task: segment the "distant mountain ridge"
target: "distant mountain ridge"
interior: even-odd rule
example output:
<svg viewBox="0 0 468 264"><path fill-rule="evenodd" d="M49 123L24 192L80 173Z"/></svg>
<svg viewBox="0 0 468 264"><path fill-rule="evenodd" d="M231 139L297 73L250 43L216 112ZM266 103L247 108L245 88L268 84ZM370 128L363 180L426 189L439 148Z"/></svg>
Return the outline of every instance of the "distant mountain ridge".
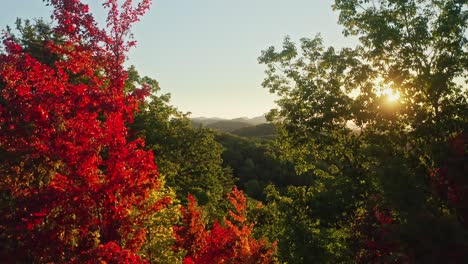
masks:
<svg viewBox="0 0 468 264"><path fill-rule="evenodd" d="M194 118L190 118L192 122L193 123L200 124L205 126L209 124L221 121L226 119L214 117L213 118L201 117L192 117Z"/></svg>
<svg viewBox="0 0 468 264"><path fill-rule="evenodd" d="M191 118L192 124L195 127L204 127L216 130L227 133L231 133L240 136L244 137L265 138L272 138L275 133L273 124L268 124L265 116L259 116L254 118L242 117L231 119L226 119L214 117L214 118L201 117L197 117Z"/></svg>
<svg viewBox="0 0 468 264"><path fill-rule="evenodd" d="M243 117L232 119L230 120L235 121L244 122L253 125L257 125L265 123L267 123L266 117L264 116L259 116L257 117L251 118Z"/></svg>
<svg viewBox="0 0 468 264"><path fill-rule="evenodd" d="M266 117L264 116L260 116L252 118L244 117L235 118L231 119L215 117L195 117L191 118L192 122L197 124L201 124L205 126L218 122L222 121L226 121L239 122L246 123L250 125L257 125L265 123L267 123Z"/></svg>
<svg viewBox="0 0 468 264"><path fill-rule="evenodd" d="M242 128L251 127L252 125L248 123L239 121L229 120L224 120L212 123L211 123L205 126L205 127L217 130L224 132L228 132L229 133Z"/></svg>

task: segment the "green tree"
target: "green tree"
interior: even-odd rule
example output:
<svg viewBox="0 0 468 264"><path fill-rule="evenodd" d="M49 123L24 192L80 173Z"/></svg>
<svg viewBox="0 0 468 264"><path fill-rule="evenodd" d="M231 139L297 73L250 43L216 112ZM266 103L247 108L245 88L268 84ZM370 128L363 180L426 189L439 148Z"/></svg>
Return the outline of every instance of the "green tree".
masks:
<svg viewBox="0 0 468 264"><path fill-rule="evenodd" d="M271 140L261 140L241 137L232 135L225 133L219 133L216 137L217 142L221 143L224 147L224 151L222 155L224 165L232 168L234 176L238 180L236 183L239 187L245 190L246 194L251 197L259 200L264 201L265 197L262 190L270 183L280 188L283 188L289 185L307 185L313 181L311 173L300 175L296 175L293 164L280 158L280 151Z"/></svg>
<svg viewBox="0 0 468 264"><path fill-rule="evenodd" d="M409 131L426 139L431 143L435 140L445 141L450 134L466 128L467 109L466 104L467 91L461 82L466 82L468 61L466 32L468 15L465 1L455 0L433 1L343 1L336 0L334 8L340 12L339 22L345 27L344 34L358 36L360 41L359 52L361 60L365 60L369 68L374 72L374 76L365 76L360 80L367 81L372 81L377 78L381 79L383 84L390 85L395 90L401 93L401 108L396 114L403 124L409 127Z"/></svg>
<svg viewBox="0 0 468 264"><path fill-rule="evenodd" d="M150 99L140 106L140 110L135 116L135 121L131 125L134 136L144 138L148 149L153 151L160 174L164 176L169 187L174 189L177 199L186 204L188 194L194 195L212 217L222 215L225 202L223 196L229 193L234 184L231 171L223 167L221 155L223 150L221 145L215 141L213 131L203 128L193 128L187 113L180 112L173 106L169 104L170 94L159 95L160 89L158 82L150 77L140 77L135 68L132 67L128 70L129 74L128 91L133 90L137 85L149 86L151 93Z"/></svg>
<svg viewBox="0 0 468 264"><path fill-rule="evenodd" d="M272 185L265 187L266 200L265 205L257 208L251 212L251 217L255 219L256 231L259 236L266 237L271 241L278 241L278 256L280 263L352 263L351 254L347 245L347 241L350 236L349 228L346 228L345 223L329 217L336 206L333 202L317 188L304 186L290 186L282 193Z"/></svg>
<svg viewBox="0 0 468 264"><path fill-rule="evenodd" d="M301 40L300 49L287 37L281 50L277 51L273 46L264 51L258 60L267 66L266 76L263 86L279 96L278 107L270 112L269 117L280 124L278 140L284 158L294 162L299 173L312 172L315 176L313 199L323 199L330 202L331 210L321 211L317 208L321 226L326 225L324 219L336 219L334 223L353 222L355 217L376 197L380 206L390 208L399 225L397 230L407 256L419 262L441 261L448 258L454 261L468 244L467 232L457 220L456 212L437 198L430 183L429 173L441 165L448 151L446 147L448 139L467 130L468 109L466 82L468 61L466 31L468 14L465 1L400 1L336 0L334 8L340 12L339 21L344 27L344 34L358 37L359 43L356 47L337 50L332 47L325 48L320 37ZM427 229L453 230L447 233L428 233ZM448 233L455 234L455 240L449 237Z"/></svg>
<svg viewBox="0 0 468 264"><path fill-rule="evenodd" d="M157 191L152 193L148 201L148 205L163 198L171 198L171 204L162 208L154 214L150 215L146 220L146 241L140 253L151 263L181 263L183 256L182 252L175 252L173 248L175 243L175 235L173 231L174 225L180 221L182 215L180 213L180 204L176 197L175 192L171 189L164 186L165 183L163 178L160 180L161 188ZM141 210L145 210L148 208L144 208Z"/></svg>

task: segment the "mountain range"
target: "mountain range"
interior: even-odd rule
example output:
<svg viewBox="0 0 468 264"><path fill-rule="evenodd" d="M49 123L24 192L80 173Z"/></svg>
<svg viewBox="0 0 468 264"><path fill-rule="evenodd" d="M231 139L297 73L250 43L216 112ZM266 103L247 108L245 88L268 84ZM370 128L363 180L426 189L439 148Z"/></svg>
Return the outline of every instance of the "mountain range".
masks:
<svg viewBox="0 0 468 264"><path fill-rule="evenodd" d="M226 119L214 117L210 118L204 117L197 117L191 118L192 124L195 127L204 127L223 132L228 133L234 134L240 136L245 137L268 138L274 136L274 125L267 122L265 116L260 116L252 118L243 117L231 119Z"/></svg>
<svg viewBox="0 0 468 264"><path fill-rule="evenodd" d="M232 119L228 119L215 117L195 117L191 118L192 122L195 124L201 124L205 126L215 123L220 122L233 122L244 123L250 125L258 125L263 123L267 123L266 117L264 116L259 116L257 117L251 118L245 117L241 117Z"/></svg>

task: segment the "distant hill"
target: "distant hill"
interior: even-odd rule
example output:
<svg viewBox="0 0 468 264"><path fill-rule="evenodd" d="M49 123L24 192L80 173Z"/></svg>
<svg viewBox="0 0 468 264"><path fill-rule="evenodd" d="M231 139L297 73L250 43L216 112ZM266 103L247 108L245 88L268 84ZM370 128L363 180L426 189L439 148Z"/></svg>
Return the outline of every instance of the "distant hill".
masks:
<svg viewBox="0 0 468 264"><path fill-rule="evenodd" d="M194 117L190 118L195 125L201 125L205 126L221 121L230 121L246 123L252 125L258 125L264 123L268 122L267 121L265 116L259 116L257 117L251 118L245 117L241 117L232 119L228 119L216 117Z"/></svg>
<svg viewBox="0 0 468 264"><path fill-rule="evenodd" d="M205 127L217 130L224 132L228 132L228 133L239 129L247 127L252 126L251 124L244 122L228 120L224 120L212 123L211 123L205 126Z"/></svg>
<svg viewBox="0 0 468 264"><path fill-rule="evenodd" d="M232 119L230 120L235 121L244 122L253 125L257 125L262 124L267 122L266 117L264 116L260 116L258 117L250 118L244 117Z"/></svg>
<svg viewBox="0 0 468 264"><path fill-rule="evenodd" d="M226 119L214 117L215 118L199 117L193 117L195 118L191 118L192 122L196 124L200 124L205 126L210 124L224 120L226 120Z"/></svg>
<svg viewBox="0 0 468 264"><path fill-rule="evenodd" d="M273 138L275 134L275 128L273 124L269 123L264 123L254 126L252 126L240 128L233 131L231 131L231 133L242 137L259 138L265 138L263 139Z"/></svg>
<svg viewBox="0 0 468 264"><path fill-rule="evenodd" d="M248 120L250 124L251 123L255 125L259 125L262 124L267 123L267 120L265 116L258 116L260 117L255 117Z"/></svg>
<svg viewBox="0 0 468 264"><path fill-rule="evenodd" d="M230 133L234 131L241 130L237 133L249 135L259 135L258 137L262 137L271 132L266 127L262 127L256 128L255 127L262 124L266 124L267 120L266 120L265 116L260 116L252 118L244 117L229 119L224 119L215 117L211 118L203 117L197 117L191 118L192 126L196 128L203 127L214 129L222 132L226 132ZM240 129L249 128L247 127L252 127L252 129L244 132ZM258 136L251 136L256 137Z"/></svg>

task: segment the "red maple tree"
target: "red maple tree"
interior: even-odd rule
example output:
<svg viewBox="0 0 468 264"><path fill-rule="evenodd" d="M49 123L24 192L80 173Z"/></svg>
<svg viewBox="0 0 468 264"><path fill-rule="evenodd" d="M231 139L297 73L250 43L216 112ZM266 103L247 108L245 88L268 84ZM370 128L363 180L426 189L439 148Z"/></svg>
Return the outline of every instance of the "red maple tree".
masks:
<svg viewBox="0 0 468 264"><path fill-rule="evenodd" d="M130 48L136 44L131 39L131 27L150 6L150 0L143 0L138 3L126 0L120 5L117 0L106 0L103 5L109 10L106 29L99 28L87 6L79 0L48 0L54 9L52 17L57 25L54 32L62 37L60 41L44 41L43 50L56 59L52 62L43 62L30 55L6 33L3 38L4 53L0 53L0 170L1 213L0 228L0 241L4 246L0 254L14 259L18 262L93 262L101 260L111 263L127 263L144 262L136 254L145 240L144 217L157 211L169 201L164 199L149 207L146 203L150 193L158 188L158 176L152 153L142 149L144 140L128 141L126 124L131 122L138 103L149 92L145 87L130 94L123 93L127 75L122 65Z"/></svg>
<svg viewBox="0 0 468 264"><path fill-rule="evenodd" d="M228 212L230 220L224 218L225 226L222 225L216 220L211 230L207 229L202 217L202 209L196 206L196 202L193 196L189 195L189 203L187 208L182 208L183 221L181 226L175 226L176 244L176 250L186 250L186 255L183 261L184 264L197 263L197 264L210 263L273 263L273 253L275 249L275 244L269 246L264 240L256 240L252 234L253 224L247 221L247 209L246 198L242 192L234 188L228 196L230 202L234 209Z"/></svg>
<svg viewBox="0 0 468 264"><path fill-rule="evenodd" d="M435 192L447 205L453 209L460 223L466 228L468 228L468 185L466 155L466 151L468 143L468 135L465 133L460 133L449 140L449 151L441 166L430 173L430 178Z"/></svg>
<svg viewBox="0 0 468 264"><path fill-rule="evenodd" d="M356 247L356 263L411 263L405 254L397 235L398 221L395 220L394 212L386 207L379 204L380 198L376 196L372 198L365 210L356 214L352 228L353 239Z"/></svg>

